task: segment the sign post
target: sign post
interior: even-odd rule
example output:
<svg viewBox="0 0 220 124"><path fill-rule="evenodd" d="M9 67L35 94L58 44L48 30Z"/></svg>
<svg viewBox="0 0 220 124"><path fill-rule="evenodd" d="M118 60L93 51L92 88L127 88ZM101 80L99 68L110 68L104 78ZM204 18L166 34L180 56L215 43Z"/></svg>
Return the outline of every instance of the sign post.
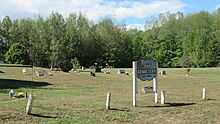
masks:
<svg viewBox="0 0 220 124"><path fill-rule="evenodd" d="M133 62L133 106L136 106L136 96L138 83L137 82L137 78L143 81L149 80L147 81L153 80L153 90L155 94L155 103L159 102L158 101L158 97L157 99L158 93L157 95L158 83L158 79L157 75L158 71L158 65L157 61L156 61L152 59L141 59L136 62Z"/></svg>
<svg viewBox="0 0 220 124"><path fill-rule="evenodd" d="M133 63L133 106L136 106L136 95L138 87L137 76L137 63L135 60Z"/></svg>
<svg viewBox="0 0 220 124"><path fill-rule="evenodd" d="M156 76L153 80L153 88L155 95L155 103L158 103L158 75L156 75ZM158 69L158 62L156 62L156 66Z"/></svg>

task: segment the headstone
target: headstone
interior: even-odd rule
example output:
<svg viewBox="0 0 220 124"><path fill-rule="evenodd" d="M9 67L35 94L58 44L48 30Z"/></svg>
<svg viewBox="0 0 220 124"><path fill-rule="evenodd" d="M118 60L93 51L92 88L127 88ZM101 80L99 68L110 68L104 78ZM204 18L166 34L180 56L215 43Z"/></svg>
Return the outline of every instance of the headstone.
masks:
<svg viewBox="0 0 220 124"><path fill-rule="evenodd" d="M101 68L95 68L95 70L93 71L97 72L101 72Z"/></svg>
<svg viewBox="0 0 220 124"><path fill-rule="evenodd" d="M109 72L103 72L106 74L112 74Z"/></svg>
<svg viewBox="0 0 220 124"><path fill-rule="evenodd" d="M48 75L48 72L45 70L43 70L44 75Z"/></svg>
<svg viewBox="0 0 220 124"><path fill-rule="evenodd" d="M13 89L9 91L9 97L14 97L15 93L15 91Z"/></svg>
<svg viewBox="0 0 220 124"><path fill-rule="evenodd" d="M202 93L202 99L205 100L206 98L206 88L203 88Z"/></svg>
<svg viewBox="0 0 220 124"><path fill-rule="evenodd" d="M44 76L48 74L49 73L45 70L37 70L36 72L37 76Z"/></svg>
<svg viewBox="0 0 220 124"><path fill-rule="evenodd" d="M111 93L109 93L111 92L107 93L106 100L106 110L109 110L110 108L110 103L111 97Z"/></svg>
<svg viewBox="0 0 220 124"><path fill-rule="evenodd" d="M37 70L36 72L37 76L44 76L43 71L41 70Z"/></svg>
<svg viewBox="0 0 220 124"><path fill-rule="evenodd" d="M82 70L78 69L77 68L76 73L80 73L81 71Z"/></svg>
<svg viewBox="0 0 220 124"><path fill-rule="evenodd" d="M27 71L26 72L26 68L23 68L22 73L25 75Z"/></svg>
<svg viewBox="0 0 220 124"><path fill-rule="evenodd" d="M33 101L33 96L30 94L28 98L28 100L26 108L26 113L27 115L31 114Z"/></svg>
<svg viewBox="0 0 220 124"><path fill-rule="evenodd" d="M159 71L159 74L162 75L166 75L166 71Z"/></svg>
<svg viewBox="0 0 220 124"><path fill-rule="evenodd" d="M146 94L147 93L153 93L154 91L153 92L153 87L151 86L145 86L147 87L142 87L142 93Z"/></svg>
<svg viewBox="0 0 220 124"><path fill-rule="evenodd" d="M125 74L125 70L118 70L117 74Z"/></svg>
<svg viewBox="0 0 220 124"><path fill-rule="evenodd" d="M161 104L165 104L165 91L161 91Z"/></svg>

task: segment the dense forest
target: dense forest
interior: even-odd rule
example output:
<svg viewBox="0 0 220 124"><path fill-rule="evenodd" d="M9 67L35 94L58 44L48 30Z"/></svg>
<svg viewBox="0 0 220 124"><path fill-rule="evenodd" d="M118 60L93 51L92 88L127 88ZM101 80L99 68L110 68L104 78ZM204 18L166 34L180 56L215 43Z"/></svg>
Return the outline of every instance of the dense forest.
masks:
<svg viewBox="0 0 220 124"><path fill-rule="evenodd" d="M72 13L66 18L57 12L53 12L46 18L39 16L33 19L29 18L18 19L12 20L9 16L5 16L0 22L0 61L4 61L6 63L13 63L30 64L42 67L49 67L65 60L74 62L87 67L94 65L95 62L100 66L104 66L107 64L116 67L132 67L132 60L137 60L141 58L151 58L157 60L159 64L159 67L183 67L187 66L194 67L213 67L220 66L220 9L213 13L201 12L185 15L181 13L168 13L162 14L146 23L145 31L130 29L131 30L126 29L126 25L116 23L113 19L105 18L96 23L91 22L82 14Z"/></svg>

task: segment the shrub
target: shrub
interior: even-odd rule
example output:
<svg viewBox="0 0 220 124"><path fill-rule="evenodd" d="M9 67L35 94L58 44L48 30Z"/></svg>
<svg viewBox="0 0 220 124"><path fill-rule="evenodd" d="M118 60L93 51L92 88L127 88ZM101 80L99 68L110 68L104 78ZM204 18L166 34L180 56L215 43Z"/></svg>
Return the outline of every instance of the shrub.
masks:
<svg viewBox="0 0 220 124"><path fill-rule="evenodd" d="M27 51L26 51L25 47L21 45L18 43L13 43L10 48L8 52L7 52L5 56L6 56L5 62L6 61L7 63L18 64L29 64L30 62L29 56Z"/></svg>
<svg viewBox="0 0 220 124"><path fill-rule="evenodd" d="M64 72L68 72L73 68L72 64L69 60L65 60L63 61L62 61L58 64L62 71Z"/></svg>
<svg viewBox="0 0 220 124"><path fill-rule="evenodd" d="M75 57L74 59L71 59L71 62L74 69L79 69L80 65L80 64L79 60Z"/></svg>

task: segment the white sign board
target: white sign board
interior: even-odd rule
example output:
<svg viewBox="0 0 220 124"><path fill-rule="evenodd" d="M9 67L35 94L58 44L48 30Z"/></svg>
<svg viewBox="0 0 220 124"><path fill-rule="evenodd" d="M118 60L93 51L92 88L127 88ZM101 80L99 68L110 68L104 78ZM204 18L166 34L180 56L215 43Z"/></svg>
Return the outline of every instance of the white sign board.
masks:
<svg viewBox="0 0 220 124"><path fill-rule="evenodd" d="M151 59L141 59L137 61L137 78L143 81L150 80L151 80L157 76L157 62L155 60Z"/></svg>

